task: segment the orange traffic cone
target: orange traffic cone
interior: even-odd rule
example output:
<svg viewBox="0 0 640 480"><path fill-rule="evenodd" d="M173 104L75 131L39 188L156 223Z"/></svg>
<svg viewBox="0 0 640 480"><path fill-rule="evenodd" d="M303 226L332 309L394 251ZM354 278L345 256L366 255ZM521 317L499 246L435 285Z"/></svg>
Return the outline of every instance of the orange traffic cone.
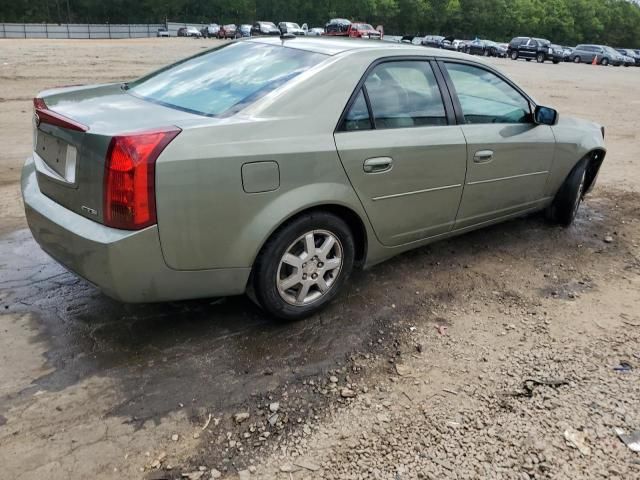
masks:
<svg viewBox="0 0 640 480"><path fill-rule="evenodd" d="M597 55L595 55L591 64L594 65L598 65L598 59Z"/></svg>

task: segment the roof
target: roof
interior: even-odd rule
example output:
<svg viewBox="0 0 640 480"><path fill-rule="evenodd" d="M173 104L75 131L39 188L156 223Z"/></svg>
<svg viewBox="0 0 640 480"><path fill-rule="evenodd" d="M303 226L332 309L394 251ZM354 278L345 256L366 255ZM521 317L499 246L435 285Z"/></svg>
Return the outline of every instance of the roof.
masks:
<svg viewBox="0 0 640 480"><path fill-rule="evenodd" d="M424 54L427 50L429 55L436 56L443 56L441 52L437 49L428 49L424 47L405 43L395 43L376 40L368 40L348 38L338 38L329 36L321 37L297 37L284 40L285 47L294 48L329 55L336 55L347 51L364 50L372 50L377 49L384 50L405 51L409 55ZM283 41L278 37L255 37L244 41L248 41L273 45L282 45Z"/></svg>

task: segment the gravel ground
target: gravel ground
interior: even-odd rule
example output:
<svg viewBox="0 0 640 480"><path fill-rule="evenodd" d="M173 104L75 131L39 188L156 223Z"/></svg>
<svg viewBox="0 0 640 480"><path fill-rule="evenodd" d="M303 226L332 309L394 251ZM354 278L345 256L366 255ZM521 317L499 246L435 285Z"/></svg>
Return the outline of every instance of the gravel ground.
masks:
<svg viewBox="0 0 640 480"><path fill-rule="evenodd" d="M640 456L622 443L615 430L640 431L640 170L637 158L637 100L628 94L636 87L640 70L491 60L545 104L606 124L609 151L596 189L581 209L576 225L567 230L547 225L539 216L516 220L411 252L354 276L339 303L306 322L284 326L271 323L245 299L208 300L151 306L125 306L109 300L41 254L25 229L17 182L20 166L30 150L31 97L49 86L128 79L215 43L188 39L149 39L116 41L2 41L0 57L0 127L4 148L0 158L0 457L3 477L24 479L115 478L275 478L279 479L542 478L640 478Z"/></svg>

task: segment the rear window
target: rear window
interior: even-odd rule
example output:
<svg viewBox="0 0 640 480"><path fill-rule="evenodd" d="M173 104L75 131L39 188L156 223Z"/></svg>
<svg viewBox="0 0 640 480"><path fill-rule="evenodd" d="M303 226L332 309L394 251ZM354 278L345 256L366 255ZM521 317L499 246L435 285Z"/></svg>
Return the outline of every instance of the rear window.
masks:
<svg viewBox="0 0 640 480"><path fill-rule="evenodd" d="M239 42L220 47L187 59L143 78L130 85L130 94L167 106L207 116L217 116L235 113L253 102L326 59L327 55L290 48L250 42Z"/></svg>

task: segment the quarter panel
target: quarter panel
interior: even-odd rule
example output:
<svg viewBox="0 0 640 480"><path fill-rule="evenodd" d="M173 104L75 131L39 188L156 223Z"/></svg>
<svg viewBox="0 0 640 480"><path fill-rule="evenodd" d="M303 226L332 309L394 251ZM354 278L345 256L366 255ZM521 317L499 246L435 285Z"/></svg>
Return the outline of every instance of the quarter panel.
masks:
<svg viewBox="0 0 640 480"><path fill-rule="evenodd" d="M254 126L188 130L184 132L165 150L156 167L158 223L164 259L170 267L179 270L250 267L263 243L272 231L293 214L311 206L326 203L336 203L350 207L365 220L362 208L349 183L339 161L331 133L323 135L282 136L293 129L276 127L274 121L260 129ZM253 194L244 192L241 173L243 164L262 161L277 162L280 172L280 187L274 191ZM246 131L254 132L256 139L243 141L235 136L246 137Z"/></svg>

